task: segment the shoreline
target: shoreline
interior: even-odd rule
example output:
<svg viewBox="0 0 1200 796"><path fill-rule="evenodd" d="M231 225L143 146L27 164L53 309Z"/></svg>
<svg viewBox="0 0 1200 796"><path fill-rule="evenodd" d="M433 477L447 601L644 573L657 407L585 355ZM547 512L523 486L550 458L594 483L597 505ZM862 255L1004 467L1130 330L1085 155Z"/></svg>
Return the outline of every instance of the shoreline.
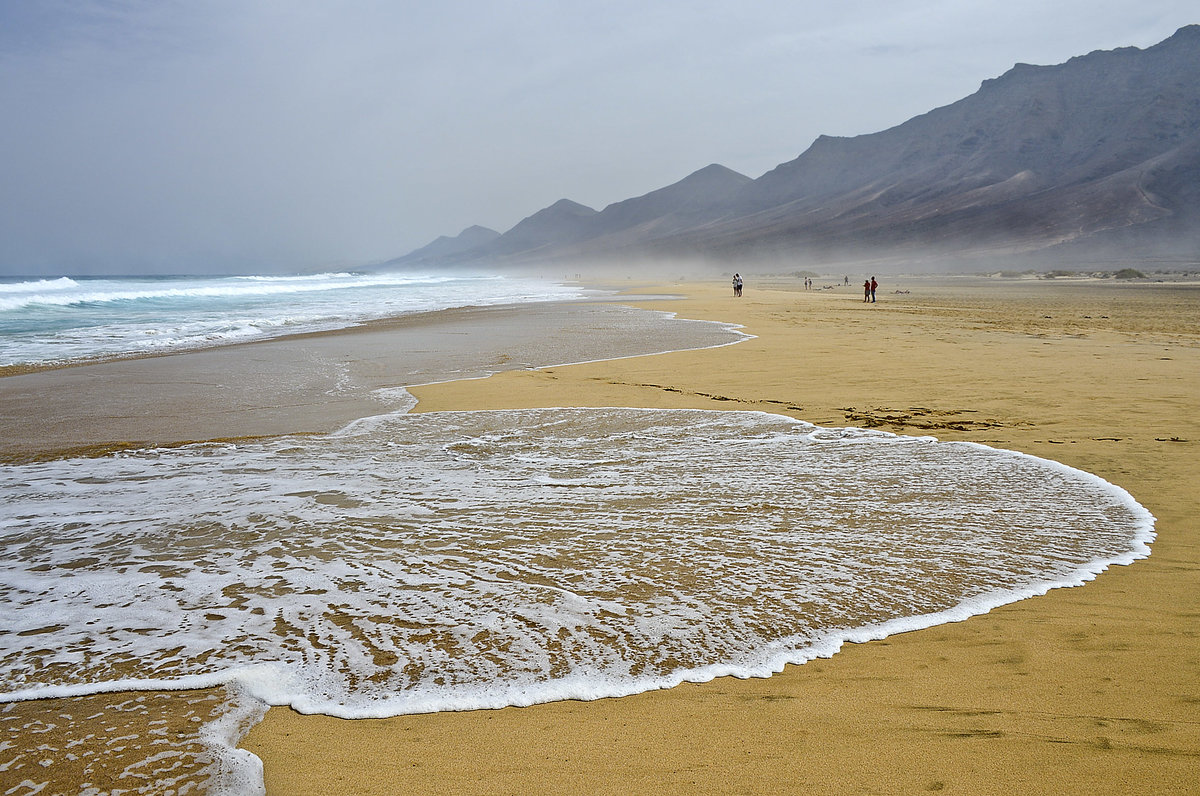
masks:
<svg viewBox="0 0 1200 796"><path fill-rule="evenodd" d="M436 323L485 312L509 313L560 305L572 306L579 304L623 304L616 297L620 291L616 289L589 287L584 290L602 291L609 294L576 298L493 304L468 304L441 309L416 311L386 317L349 321L342 325L276 334L265 334L261 337L204 344L183 345L172 349L136 351L43 362L0 365L0 378L75 368L214 352L264 344L285 344L318 338L365 333L393 331ZM677 298L673 296L659 296L652 299L667 300Z"/></svg>
<svg viewBox="0 0 1200 796"><path fill-rule="evenodd" d="M685 285L687 316L730 320L757 337L733 349L497 374L482 382L453 382L416 389L417 412L535 406L641 406L762 409L824 425L858 425L979 442L1035 455L1085 470L1126 489L1160 520L1152 557L1108 570L1082 588L1060 589L971 618L858 645L762 680L721 679L615 699L349 722L273 709L241 744L264 759L268 793L317 793L335 786L364 793L412 791L669 792L921 791L952 788L972 793L1057 792L1171 793L1200 774L1200 751L1194 715L1200 671L1186 617L1200 608L1188 581L1198 570L1193 505L1185 485L1198 469L1188 451L1200 438L1194 411L1175 418L1177 403L1195 407L1200 368L1195 320L1200 317L1200 293L1171 286L1171 302L1156 294L1136 307L1075 285L1065 295L1068 318L1046 312L1063 294L1039 297L980 295L978 287L914 285L914 295L880 294L880 304L863 306L853 291L802 293L797 282L750 286L738 304L716 288ZM840 356L848 350L868 353L875 367L862 373ZM802 334L809 349L801 358L788 343ZM1133 410L1110 413L1100 402Z"/></svg>
<svg viewBox="0 0 1200 796"><path fill-rule="evenodd" d="M335 431L351 421L404 408L409 402L404 387L485 376L498 372L625 356L642 356L680 348L724 345L741 340L743 335L724 323L678 318L670 308L649 313L607 299L472 307L409 315L321 333L313 332L173 354L113 359L0 377L0 421L7 433L0 440L0 461L18 462L72 455L93 455L121 449ZM34 402L42 411L27 411Z"/></svg>

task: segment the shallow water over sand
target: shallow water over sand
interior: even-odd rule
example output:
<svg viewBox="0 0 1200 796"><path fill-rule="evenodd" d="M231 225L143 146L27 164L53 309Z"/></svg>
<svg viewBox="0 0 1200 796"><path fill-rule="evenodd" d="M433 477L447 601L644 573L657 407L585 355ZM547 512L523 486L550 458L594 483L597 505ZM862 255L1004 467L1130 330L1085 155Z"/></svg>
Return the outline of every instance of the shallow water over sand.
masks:
<svg viewBox="0 0 1200 796"><path fill-rule="evenodd" d="M6 518L0 528L9 554L1 565L0 671L7 700L115 688L182 688L228 683L259 700L348 718L619 695L722 675L760 676L835 650L840 643L960 618L1057 586L1080 584L1108 565L1147 555L1153 519L1122 490L1090 475L1022 454L853 429L829 430L764 413L623 409L548 409L380 416L324 437L153 450L0 468Z"/></svg>

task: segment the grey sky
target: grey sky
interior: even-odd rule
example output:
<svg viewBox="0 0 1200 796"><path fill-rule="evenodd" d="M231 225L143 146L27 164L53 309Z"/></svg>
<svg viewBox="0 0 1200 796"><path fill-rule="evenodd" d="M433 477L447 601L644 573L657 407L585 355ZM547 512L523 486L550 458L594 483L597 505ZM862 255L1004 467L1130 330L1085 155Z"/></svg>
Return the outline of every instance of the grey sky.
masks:
<svg viewBox="0 0 1200 796"><path fill-rule="evenodd" d="M0 0L0 274L290 270L350 267L395 256L475 223L501 230L564 196L594 207L651 191L715 161L753 177L801 153L818 136L872 133L967 95L1017 62L1052 64L1097 49L1152 45L1200 18L1194 0L918 0L612 1L603 3L368 0Z"/></svg>

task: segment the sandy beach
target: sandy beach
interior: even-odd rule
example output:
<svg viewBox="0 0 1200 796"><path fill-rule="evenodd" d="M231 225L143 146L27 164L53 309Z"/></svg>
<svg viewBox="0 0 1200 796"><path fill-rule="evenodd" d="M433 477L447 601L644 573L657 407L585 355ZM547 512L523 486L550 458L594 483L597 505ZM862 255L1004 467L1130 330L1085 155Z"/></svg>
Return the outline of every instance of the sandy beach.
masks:
<svg viewBox="0 0 1200 796"><path fill-rule="evenodd" d="M268 793L797 793L959 792L964 793L1195 793L1200 777L1200 555L1194 495L1200 427L1200 287L1069 280L886 279L875 305L863 304L856 287L803 292L800 280L763 284L750 279L743 299L734 300L723 287L688 284L661 287L686 294L687 301L638 305L741 324L757 338L734 347L501 374L488 379L418 388L419 411L550 406L741 408L786 414L823 425L853 425L987 443L1062 461L1122 485L1157 516L1157 539L1150 559L1110 570L1082 588L1062 589L966 621L862 644L764 680L721 680L619 699L350 722L274 709L242 744L263 759Z"/></svg>
<svg viewBox="0 0 1200 796"><path fill-rule="evenodd" d="M15 462L72 452L205 439L329 431L356 417L387 410L395 385L439 381L413 390L419 412L537 407L612 406L766 411L829 426L856 426L985 443L1064 462L1122 486L1158 518L1152 557L1104 573L1081 588L1061 589L960 622L857 645L766 679L724 679L617 699L349 721L273 708L240 745L262 759L268 793L990 793L1196 793L1200 775L1200 542L1194 481L1200 470L1200 285L1074 280L884 277L876 304L864 304L857 286L804 291L801 280L750 278L740 300L722 282L637 285L639 295L684 295L683 300L630 298L631 306L740 325L755 338L730 346L617 359L646 335L576 304L537 313L528 309L469 311L436 324L384 323L349 332L219 349L182 358L160 357L0 378L0 413L7 429L0 454ZM69 791L122 774L108 739L151 732L181 733L216 710L208 691L30 702L4 706L0 719L53 749L76 749L74 767L58 767L51 790ZM421 365L420 375L397 376L397 369L431 334L488 350L488 379L441 361ZM0 778L16 787L37 764L33 752ZM53 394L57 403L47 412L34 401ZM175 773L139 771L146 783ZM185 746L190 765L201 757L198 745ZM603 360L568 366L538 366L582 359Z"/></svg>

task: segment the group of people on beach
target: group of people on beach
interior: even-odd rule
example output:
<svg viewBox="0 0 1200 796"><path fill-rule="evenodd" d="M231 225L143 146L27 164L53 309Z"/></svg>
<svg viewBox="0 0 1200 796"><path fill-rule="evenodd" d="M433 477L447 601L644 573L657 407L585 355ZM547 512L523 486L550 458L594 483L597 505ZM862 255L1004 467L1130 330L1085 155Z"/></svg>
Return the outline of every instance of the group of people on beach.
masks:
<svg viewBox="0 0 1200 796"><path fill-rule="evenodd" d="M876 277L872 276L864 282L864 302L875 303L878 284ZM735 297L741 297L743 290L743 280L739 273L734 273L732 282L733 288L733 293ZM811 290L813 284L811 278L805 277L804 284L806 290ZM843 279L848 286L849 283L848 276Z"/></svg>
<svg viewBox="0 0 1200 796"><path fill-rule="evenodd" d="M875 303L875 295L878 284L874 276L873 276L864 282L864 302Z"/></svg>

